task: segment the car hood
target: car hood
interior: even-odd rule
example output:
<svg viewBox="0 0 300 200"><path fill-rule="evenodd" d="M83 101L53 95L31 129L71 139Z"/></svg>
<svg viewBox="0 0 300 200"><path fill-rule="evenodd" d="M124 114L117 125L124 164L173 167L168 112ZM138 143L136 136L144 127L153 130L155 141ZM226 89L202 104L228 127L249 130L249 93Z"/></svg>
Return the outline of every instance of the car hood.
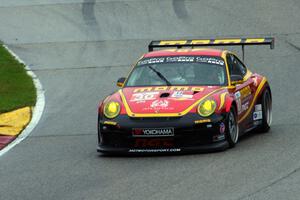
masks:
<svg viewBox="0 0 300 200"><path fill-rule="evenodd" d="M173 114L177 113L179 116L190 110L202 100L209 96L216 91L221 89L219 86L190 86L192 87L184 86L164 86L160 87L131 87L123 88L120 92L121 98L128 114L130 113L137 114Z"/></svg>

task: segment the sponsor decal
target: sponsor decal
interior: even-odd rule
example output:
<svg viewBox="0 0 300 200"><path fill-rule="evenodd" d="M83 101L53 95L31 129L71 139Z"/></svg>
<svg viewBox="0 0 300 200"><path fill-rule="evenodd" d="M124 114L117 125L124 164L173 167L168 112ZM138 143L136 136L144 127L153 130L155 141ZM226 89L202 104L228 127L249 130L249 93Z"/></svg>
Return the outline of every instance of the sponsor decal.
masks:
<svg viewBox="0 0 300 200"><path fill-rule="evenodd" d="M211 64L215 64L223 66L224 65L224 61L223 60L212 57L196 57L196 62L207 63Z"/></svg>
<svg viewBox="0 0 300 200"><path fill-rule="evenodd" d="M253 120L259 120L263 118L262 111L257 111L253 112Z"/></svg>
<svg viewBox="0 0 300 200"><path fill-rule="evenodd" d="M245 111L249 108L249 102L248 101L246 102L245 103L241 105L241 108L238 113L239 114Z"/></svg>
<svg viewBox="0 0 300 200"><path fill-rule="evenodd" d="M224 134L225 130L225 124L222 122L220 125L220 133L223 134Z"/></svg>
<svg viewBox="0 0 300 200"><path fill-rule="evenodd" d="M194 98L176 98L177 101L181 101L194 100Z"/></svg>
<svg viewBox="0 0 300 200"><path fill-rule="evenodd" d="M134 91L134 93L141 93L141 94L147 91L147 92L163 90L176 91L193 91L200 92L204 91L204 88L202 87L198 87L182 86L166 86L162 87L144 87L136 88Z"/></svg>
<svg viewBox="0 0 300 200"><path fill-rule="evenodd" d="M134 93L141 92L149 91L149 92L154 88L152 87L141 87L143 88L138 88L134 90Z"/></svg>
<svg viewBox="0 0 300 200"><path fill-rule="evenodd" d="M218 135L214 135L213 138L213 142L215 142L220 141L225 139L225 135L224 134L220 134Z"/></svg>
<svg viewBox="0 0 300 200"><path fill-rule="evenodd" d="M171 97L178 98L182 97L183 95L183 91L175 91L172 95Z"/></svg>
<svg viewBox="0 0 300 200"><path fill-rule="evenodd" d="M251 91L250 87L248 86L241 89L241 90L235 93L235 98L236 98L238 114L240 114L247 110L249 107L249 101L246 99L250 99ZM242 101L246 101L246 102L242 104Z"/></svg>
<svg viewBox="0 0 300 200"><path fill-rule="evenodd" d="M167 90L168 86L158 86L160 87L155 87L155 89L153 90L158 91L162 91Z"/></svg>
<svg viewBox="0 0 300 200"><path fill-rule="evenodd" d="M139 61L138 64L139 65L152 64L163 63L165 62L165 58L163 57L159 57L161 58L150 58Z"/></svg>
<svg viewBox="0 0 300 200"><path fill-rule="evenodd" d="M257 126L262 124L262 120L257 120L252 123L256 126Z"/></svg>
<svg viewBox="0 0 300 200"><path fill-rule="evenodd" d="M160 136L158 137L165 136L174 136L174 128L157 128L149 129L137 128L132 130L132 133L134 137L155 137Z"/></svg>
<svg viewBox="0 0 300 200"><path fill-rule="evenodd" d="M139 61L138 60L137 66L144 65L154 64L167 63L179 63L177 62L183 63L181 62L190 63L205 63L219 65L224 66L224 61L223 59L219 57L205 56L171 56L173 57L168 57L150 58L145 58Z"/></svg>
<svg viewBox="0 0 300 200"><path fill-rule="evenodd" d="M239 91L235 93L235 98L238 99L242 96L241 95Z"/></svg>
<svg viewBox="0 0 300 200"><path fill-rule="evenodd" d="M130 153L157 153L172 152L179 152L182 150L179 148L172 148L168 149L129 149L128 153L129 152Z"/></svg>
<svg viewBox="0 0 300 200"><path fill-rule="evenodd" d="M141 93L134 93L131 98L130 101L133 102L144 102L150 100L155 100L157 96L160 93L158 92L143 92Z"/></svg>
<svg viewBox="0 0 300 200"><path fill-rule="evenodd" d="M207 128L212 128L212 124L207 124Z"/></svg>
<svg viewBox="0 0 300 200"><path fill-rule="evenodd" d="M200 92L201 92L205 89L202 87L191 87L191 91Z"/></svg>
<svg viewBox="0 0 300 200"><path fill-rule="evenodd" d="M214 135L213 136L213 142L217 142L225 139L225 133L224 135L225 131L225 125L222 121L222 123L220 123L220 129L219 130L220 134Z"/></svg>
<svg viewBox="0 0 300 200"><path fill-rule="evenodd" d="M251 95L251 90L249 86L245 87L240 90L240 92L242 99L243 99Z"/></svg>
<svg viewBox="0 0 300 200"><path fill-rule="evenodd" d="M172 86L168 89L172 91L174 90L175 91L179 91L184 90L182 91L186 91L190 88L187 86Z"/></svg>
<svg viewBox="0 0 300 200"><path fill-rule="evenodd" d="M156 148L163 147L170 148L174 146L174 141L171 139L162 139L158 138L154 139L148 139L139 138L135 139L134 147L137 148Z"/></svg>
<svg viewBox="0 0 300 200"><path fill-rule="evenodd" d="M238 113L240 113L242 101L241 103L241 95L239 91L235 93L235 97L237 104L237 109Z"/></svg>
<svg viewBox="0 0 300 200"><path fill-rule="evenodd" d="M182 97L183 98L189 99L193 98L193 95L184 94Z"/></svg>
<svg viewBox="0 0 300 200"><path fill-rule="evenodd" d="M167 100L156 100L152 102L150 106L152 108L164 108L168 107L169 103Z"/></svg>
<svg viewBox="0 0 300 200"><path fill-rule="evenodd" d="M197 120L193 122L196 124L207 123L211 122L211 119L200 119L202 120Z"/></svg>
<svg viewBox="0 0 300 200"><path fill-rule="evenodd" d="M193 97L193 95L191 94L184 94L184 92L182 91L175 91L171 96L171 97L176 98L180 98L180 100L187 99L192 99Z"/></svg>
<svg viewBox="0 0 300 200"><path fill-rule="evenodd" d="M256 106L255 104L255 111L262 111L262 105L261 104L257 104Z"/></svg>
<svg viewBox="0 0 300 200"><path fill-rule="evenodd" d="M117 122L111 121L104 121L103 124L108 125L117 125Z"/></svg>
<svg viewBox="0 0 300 200"><path fill-rule="evenodd" d="M146 107L142 108L142 111L154 111L156 113L160 113L160 111L170 111L170 112L174 110L176 108L172 107Z"/></svg>
<svg viewBox="0 0 300 200"><path fill-rule="evenodd" d="M166 57L165 63L166 62L193 62L195 61L195 57L189 56L178 56L173 57Z"/></svg>

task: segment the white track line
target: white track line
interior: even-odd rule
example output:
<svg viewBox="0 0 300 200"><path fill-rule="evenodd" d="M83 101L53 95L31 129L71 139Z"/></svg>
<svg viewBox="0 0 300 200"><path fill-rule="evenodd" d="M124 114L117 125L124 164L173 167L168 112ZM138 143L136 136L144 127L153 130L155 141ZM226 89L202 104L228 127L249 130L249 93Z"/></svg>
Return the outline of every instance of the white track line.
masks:
<svg viewBox="0 0 300 200"><path fill-rule="evenodd" d="M34 72L27 66L25 62L21 59L11 50L5 45L3 45L15 58L17 60L21 63L25 65L25 69L27 70L27 74L31 77L32 77L35 87L37 91L37 99L35 107L33 108L32 117L31 121L30 122L27 126L17 138L0 151L0 157L6 153L16 145L26 138L32 131L35 128L39 121L42 115L45 105L45 97L43 88L41 83Z"/></svg>

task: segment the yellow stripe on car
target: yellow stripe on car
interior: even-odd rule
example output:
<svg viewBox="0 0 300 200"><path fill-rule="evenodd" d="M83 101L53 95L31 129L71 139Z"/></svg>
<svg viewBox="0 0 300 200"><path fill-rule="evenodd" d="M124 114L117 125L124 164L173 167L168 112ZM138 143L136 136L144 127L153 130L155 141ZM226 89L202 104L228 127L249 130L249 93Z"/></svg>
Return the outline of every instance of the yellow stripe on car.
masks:
<svg viewBox="0 0 300 200"><path fill-rule="evenodd" d="M257 89L252 101L250 106L249 107L247 111L238 121L238 123L242 122L250 113L250 111L251 111L258 96L258 95L263 87L267 81L268 80L264 77L261 82Z"/></svg>
<svg viewBox="0 0 300 200"><path fill-rule="evenodd" d="M223 107L225 102L225 98L228 93L226 91L224 94L223 92L220 96L220 104L218 110L221 110Z"/></svg>

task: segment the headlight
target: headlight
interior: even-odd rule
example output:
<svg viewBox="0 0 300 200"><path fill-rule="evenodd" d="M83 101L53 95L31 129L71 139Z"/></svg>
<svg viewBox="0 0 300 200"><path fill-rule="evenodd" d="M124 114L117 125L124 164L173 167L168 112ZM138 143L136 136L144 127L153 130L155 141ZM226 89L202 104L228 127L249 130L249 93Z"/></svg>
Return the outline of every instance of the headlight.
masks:
<svg viewBox="0 0 300 200"><path fill-rule="evenodd" d="M110 118L108 119L114 118L119 115L120 111L120 104L117 102L109 102L105 104L104 109L104 113L105 117Z"/></svg>
<svg viewBox="0 0 300 200"><path fill-rule="evenodd" d="M207 117L214 113L214 112L216 108L216 104L215 100L210 99L206 99L208 100L205 100L201 102L200 103L198 107L198 111L199 115L204 116L202 117Z"/></svg>

